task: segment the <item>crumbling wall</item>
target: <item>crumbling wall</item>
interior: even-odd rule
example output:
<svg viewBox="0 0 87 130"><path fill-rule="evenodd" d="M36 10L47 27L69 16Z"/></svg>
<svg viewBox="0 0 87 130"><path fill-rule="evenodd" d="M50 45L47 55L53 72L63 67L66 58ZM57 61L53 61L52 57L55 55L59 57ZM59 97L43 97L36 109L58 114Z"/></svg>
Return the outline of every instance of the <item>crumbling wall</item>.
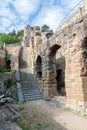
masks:
<svg viewBox="0 0 87 130"><path fill-rule="evenodd" d="M4 68L5 68L6 64L5 60L6 56L6 51L1 48L0 49L0 65L1 69Z"/></svg>
<svg viewBox="0 0 87 130"><path fill-rule="evenodd" d="M19 55L21 47L22 46L15 46L11 47L6 47L6 49L7 53L10 55L11 67L12 72L13 71L19 68Z"/></svg>

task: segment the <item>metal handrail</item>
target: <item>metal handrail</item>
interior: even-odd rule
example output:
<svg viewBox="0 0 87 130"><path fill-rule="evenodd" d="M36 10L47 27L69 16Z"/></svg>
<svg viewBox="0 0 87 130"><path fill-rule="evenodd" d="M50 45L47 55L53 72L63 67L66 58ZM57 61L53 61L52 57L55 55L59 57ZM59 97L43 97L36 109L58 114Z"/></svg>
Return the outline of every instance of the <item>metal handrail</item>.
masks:
<svg viewBox="0 0 87 130"><path fill-rule="evenodd" d="M44 86L43 81L38 78L34 75L34 77L39 86L40 90L43 96L44 90Z"/></svg>

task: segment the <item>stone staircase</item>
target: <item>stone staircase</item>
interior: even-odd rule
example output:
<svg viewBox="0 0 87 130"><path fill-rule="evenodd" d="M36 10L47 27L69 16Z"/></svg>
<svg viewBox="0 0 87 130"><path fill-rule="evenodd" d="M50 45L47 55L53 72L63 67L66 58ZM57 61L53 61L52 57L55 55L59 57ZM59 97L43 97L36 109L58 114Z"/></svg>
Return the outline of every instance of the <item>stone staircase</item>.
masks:
<svg viewBox="0 0 87 130"><path fill-rule="evenodd" d="M23 47L21 48L20 57L20 75L21 83L20 81L22 88L23 96L25 101L39 99L43 98L42 97L41 92L38 85L37 80L36 82L35 78L32 73L32 69L29 67L31 67L30 62L30 57L31 59L30 54L30 48L28 47Z"/></svg>
<svg viewBox="0 0 87 130"><path fill-rule="evenodd" d="M28 68L24 68L26 69L23 69L20 71L21 81L22 90L24 99L24 101L32 100L41 99L42 97L42 95L38 85L32 73L28 73L30 72Z"/></svg>

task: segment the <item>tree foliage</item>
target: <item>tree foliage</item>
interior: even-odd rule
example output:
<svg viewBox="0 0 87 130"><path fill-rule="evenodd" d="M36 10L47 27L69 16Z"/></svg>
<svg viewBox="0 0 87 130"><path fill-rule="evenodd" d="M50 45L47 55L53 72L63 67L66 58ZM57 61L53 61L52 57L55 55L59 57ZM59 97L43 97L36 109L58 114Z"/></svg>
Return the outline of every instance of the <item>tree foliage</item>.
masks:
<svg viewBox="0 0 87 130"><path fill-rule="evenodd" d="M23 30L19 30L16 35L18 38L18 40L19 38L21 42L23 40L24 32Z"/></svg>
<svg viewBox="0 0 87 130"><path fill-rule="evenodd" d="M1 34L0 37L0 42L3 43L10 44L20 42L20 41L16 36L12 36L8 34Z"/></svg>
<svg viewBox="0 0 87 130"><path fill-rule="evenodd" d="M16 32L14 28L12 31L13 32L8 33L11 34L9 35L16 36Z"/></svg>
<svg viewBox="0 0 87 130"><path fill-rule="evenodd" d="M16 33L15 28L13 31L7 34L0 34L0 42L3 43L10 44L14 43L18 43L18 42L22 41L24 33L23 34L23 30L21 30Z"/></svg>
<svg viewBox="0 0 87 130"><path fill-rule="evenodd" d="M50 27L48 25L44 24L41 28L41 32L53 32L52 28L51 30Z"/></svg>

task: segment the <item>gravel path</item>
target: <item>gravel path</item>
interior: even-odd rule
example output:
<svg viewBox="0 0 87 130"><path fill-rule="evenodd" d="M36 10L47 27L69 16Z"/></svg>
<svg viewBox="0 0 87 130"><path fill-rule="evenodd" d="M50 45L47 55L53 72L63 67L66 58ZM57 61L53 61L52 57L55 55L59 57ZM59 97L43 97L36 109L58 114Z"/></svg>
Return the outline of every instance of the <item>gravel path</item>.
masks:
<svg viewBox="0 0 87 130"><path fill-rule="evenodd" d="M24 128L28 128L26 130L87 130L87 118L85 118L73 113L73 112L67 110L57 102L53 101L45 101L41 99L39 100L29 101L22 104L15 104L13 105L19 112L21 116L19 120L20 125L21 123L22 128L20 128L16 122L7 121L5 120L5 116L3 112L4 111L3 107L1 108L0 109L0 130L25 130ZM6 111L5 112L6 114Z"/></svg>
<svg viewBox="0 0 87 130"><path fill-rule="evenodd" d="M29 127L29 130L87 130L87 119L78 115L77 115L72 112L60 107L61 106L52 101L45 101L41 99L42 100L31 101L23 103L21 106L15 106L17 107L21 107L25 109L22 112L22 119L21 121L25 123L26 127Z"/></svg>

